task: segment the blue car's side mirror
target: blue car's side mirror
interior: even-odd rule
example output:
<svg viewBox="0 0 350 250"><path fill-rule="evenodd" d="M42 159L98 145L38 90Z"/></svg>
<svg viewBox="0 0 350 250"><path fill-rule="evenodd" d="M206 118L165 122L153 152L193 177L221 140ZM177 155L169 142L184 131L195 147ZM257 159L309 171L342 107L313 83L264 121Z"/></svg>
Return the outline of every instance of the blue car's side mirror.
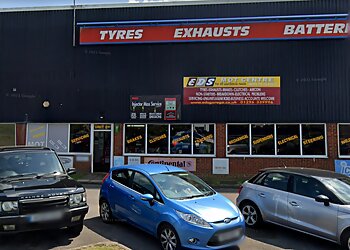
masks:
<svg viewBox="0 0 350 250"><path fill-rule="evenodd" d="M150 204L151 205L155 204L154 203L154 199L153 195L149 194L143 194L145 195L141 195L141 200L146 201L148 201Z"/></svg>

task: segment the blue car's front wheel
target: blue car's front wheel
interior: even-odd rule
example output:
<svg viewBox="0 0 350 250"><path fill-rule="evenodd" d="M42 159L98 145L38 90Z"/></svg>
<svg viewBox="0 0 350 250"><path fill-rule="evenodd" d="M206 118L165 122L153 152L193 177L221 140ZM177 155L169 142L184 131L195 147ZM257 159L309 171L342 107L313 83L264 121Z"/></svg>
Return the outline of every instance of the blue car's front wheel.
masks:
<svg viewBox="0 0 350 250"><path fill-rule="evenodd" d="M110 223L114 221L113 218L113 216L109 205L107 201L105 200L101 200L100 203L100 216L103 222L106 223Z"/></svg>
<svg viewBox="0 0 350 250"><path fill-rule="evenodd" d="M165 225L162 225L159 231L159 238L162 250L176 250L181 249L181 244L178 235L176 231L172 226L168 224L163 224Z"/></svg>

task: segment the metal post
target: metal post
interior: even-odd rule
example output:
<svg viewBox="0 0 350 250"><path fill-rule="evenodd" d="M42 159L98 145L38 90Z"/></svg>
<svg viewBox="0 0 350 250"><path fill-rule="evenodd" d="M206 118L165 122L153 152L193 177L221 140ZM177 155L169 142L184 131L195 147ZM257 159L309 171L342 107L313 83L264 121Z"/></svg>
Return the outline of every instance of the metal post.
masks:
<svg viewBox="0 0 350 250"><path fill-rule="evenodd" d="M76 0L73 0L73 47L76 47Z"/></svg>

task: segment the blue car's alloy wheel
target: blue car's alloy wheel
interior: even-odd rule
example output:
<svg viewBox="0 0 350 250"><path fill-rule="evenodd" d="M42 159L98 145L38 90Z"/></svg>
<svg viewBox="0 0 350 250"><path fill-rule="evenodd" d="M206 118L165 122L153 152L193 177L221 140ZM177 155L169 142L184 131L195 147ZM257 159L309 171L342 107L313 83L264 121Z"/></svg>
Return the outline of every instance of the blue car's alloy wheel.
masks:
<svg viewBox="0 0 350 250"><path fill-rule="evenodd" d="M113 218L109 204L105 201L103 200L100 204L100 216L103 222L106 223L111 223L113 220Z"/></svg>
<svg viewBox="0 0 350 250"><path fill-rule="evenodd" d="M174 229L169 226L163 226L160 232L159 238L161 245L162 249L167 250L175 250L180 249L180 243L178 239L178 237Z"/></svg>

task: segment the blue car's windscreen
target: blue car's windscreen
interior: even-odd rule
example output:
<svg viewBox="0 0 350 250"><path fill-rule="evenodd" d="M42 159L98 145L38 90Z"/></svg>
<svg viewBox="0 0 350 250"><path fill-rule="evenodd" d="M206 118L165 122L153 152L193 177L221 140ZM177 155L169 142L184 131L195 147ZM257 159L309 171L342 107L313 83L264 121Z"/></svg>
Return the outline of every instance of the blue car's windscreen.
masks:
<svg viewBox="0 0 350 250"><path fill-rule="evenodd" d="M212 195L216 193L204 182L200 179L194 175L188 172L172 172L168 173L155 174L151 176L166 197L172 199L189 199L197 197Z"/></svg>

